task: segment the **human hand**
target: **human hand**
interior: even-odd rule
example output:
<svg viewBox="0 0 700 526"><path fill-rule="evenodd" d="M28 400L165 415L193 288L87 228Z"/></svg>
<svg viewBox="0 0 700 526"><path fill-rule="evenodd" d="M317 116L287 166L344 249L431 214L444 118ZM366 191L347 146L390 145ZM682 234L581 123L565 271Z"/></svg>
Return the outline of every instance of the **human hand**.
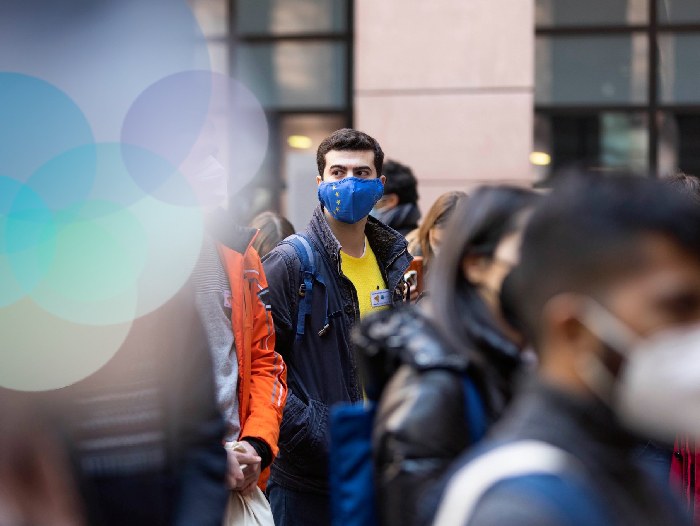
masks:
<svg viewBox="0 0 700 526"><path fill-rule="evenodd" d="M226 447L228 458L228 464L227 483L231 490L239 491L245 495L250 494L256 485L261 472L261 459L253 447L247 442L242 441L231 447Z"/></svg>

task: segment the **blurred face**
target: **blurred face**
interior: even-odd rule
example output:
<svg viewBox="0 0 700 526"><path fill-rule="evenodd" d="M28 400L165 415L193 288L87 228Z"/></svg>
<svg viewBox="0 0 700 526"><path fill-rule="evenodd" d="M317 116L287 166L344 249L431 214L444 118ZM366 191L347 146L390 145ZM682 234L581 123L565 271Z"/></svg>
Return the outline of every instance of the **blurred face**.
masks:
<svg viewBox="0 0 700 526"><path fill-rule="evenodd" d="M634 257L635 267L603 290L591 291L589 296L579 293L564 293L551 298L544 307L541 320L542 362L546 374L565 380L566 384L594 392L605 399L625 364L637 350L637 346L658 334L669 330L688 328L700 323L700 263L667 238L650 235L639 242Z"/></svg>
<svg viewBox="0 0 700 526"><path fill-rule="evenodd" d="M643 269L610 288L603 298L603 302L609 311L641 338L647 338L659 331L689 324L700 323L700 263L684 252L672 242L662 237L650 237L643 243L642 254L645 263Z"/></svg>
<svg viewBox="0 0 700 526"><path fill-rule="evenodd" d="M441 247L443 239L444 232L444 228L440 226L436 226L429 230L429 244L432 251L434 255L437 255Z"/></svg>
<svg viewBox="0 0 700 526"><path fill-rule="evenodd" d="M480 293L490 312L504 334L513 342L520 343L523 337L507 323L503 315L500 303L499 296L504 279L518 263L522 236L522 231L517 231L503 237L497 246L493 256L468 256L463 262L463 272L470 282L477 286Z"/></svg>
<svg viewBox="0 0 700 526"><path fill-rule="evenodd" d="M464 262L464 271L470 282L478 286L483 298L494 314L498 314L500 310L498 297L503 281L508 274L519 261L519 256L522 232L516 231L503 237L497 246L493 256L468 256Z"/></svg>
<svg viewBox="0 0 700 526"><path fill-rule="evenodd" d="M399 199L397 195L393 193L389 194L385 193L375 206L375 209L382 212L387 212L392 209L399 205Z"/></svg>

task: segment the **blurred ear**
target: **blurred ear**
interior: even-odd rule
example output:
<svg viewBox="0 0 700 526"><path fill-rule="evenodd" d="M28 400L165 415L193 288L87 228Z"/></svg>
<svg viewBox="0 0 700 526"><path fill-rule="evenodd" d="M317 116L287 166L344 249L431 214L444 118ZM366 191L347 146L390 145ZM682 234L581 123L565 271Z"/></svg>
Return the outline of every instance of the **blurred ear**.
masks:
<svg viewBox="0 0 700 526"><path fill-rule="evenodd" d="M578 294L570 293L563 293L552 297L544 305L541 316L541 334L551 343L553 350L560 350L569 349L577 354L584 352L596 352L600 346L600 341L580 322L585 304L585 299Z"/></svg>
<svg viewBox="0 0 700 526"><path fill-rule="evenodd" d="M386 177L383 175L382 174L379 178L380 182L381 180L382 185L385 185L386 181ZM390 194L395 196L397 194ZM397 198L398 200L398 197Z"/></svg>
<svg viewBox="0 0 700 526"><path fill-rule="evenodd" d="M318 175L316 177L317 185L320 185L323 181L323 180L322 176Z"/></svg>

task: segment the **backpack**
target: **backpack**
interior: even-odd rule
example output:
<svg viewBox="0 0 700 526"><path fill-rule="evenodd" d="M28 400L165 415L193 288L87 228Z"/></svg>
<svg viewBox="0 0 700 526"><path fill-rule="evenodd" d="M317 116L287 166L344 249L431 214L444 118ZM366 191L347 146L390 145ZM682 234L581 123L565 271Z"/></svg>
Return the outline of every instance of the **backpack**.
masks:
<svg viewBox="0 0 700 526"><path fill-rule="evenodd" d="M305 333L306 318L311 316L312 308L313 287L315 282L325 287L325 282L317 270L316 259L316 254L313 249L310 241L304 234L298 233L290 236L281 242L281 244L291 245L294 249L300 262L300 269L302 278L299 290L299 295L301 299L298 305L298 311L296 329L296 340L300 341L303 337ZM329 329L329 321L327 303L328 301L326 296L326 316L323 327L318 335L321 336Z"/></svg>
<svg viewBox="0 0 700 526"><path fill-rule="evenodd" d="M343 403L332 407L330 418L330 450L329 461L331 509L333 526L379 526L379 521L377 512L372 445L372 431L376 409L375 403ZM465 373L462 378L466 417L470 434L471 443L476 443L485 435L487 428L486 412L480 396L471 378Z"/></svg>
<svg viewBox="0 0 700 526"><path fill-rule="evenodd" d="M603 525L612 523L605 507L586 480L583 467L574 456L560 448L546 442L537 440L518 440L513 442L502 444L474 457L451 477L433 523L440 526L461 526L469 524L481 498L491 489L502 483L510 485L510 491L516 491L535 499L557 516L559 523L574 526Z"/></svg>

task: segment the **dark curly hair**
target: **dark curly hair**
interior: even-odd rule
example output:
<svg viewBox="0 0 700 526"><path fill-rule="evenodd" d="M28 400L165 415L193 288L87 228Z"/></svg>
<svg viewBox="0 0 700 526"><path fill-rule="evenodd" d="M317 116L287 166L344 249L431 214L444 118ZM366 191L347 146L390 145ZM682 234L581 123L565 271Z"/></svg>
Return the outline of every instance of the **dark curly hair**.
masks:
<svg viewBox="0 0 700 526"><path fill-rule="evenodd" d="M348 128L344 128L336 131L321 142L317 151L317 165L319 174L322 178L326 163L326 154L332 150L347 151L365 151L369 150L374 152L374 164L378 177L382 174L384 154L379 144L374 138L363 132Z"/></svg>

